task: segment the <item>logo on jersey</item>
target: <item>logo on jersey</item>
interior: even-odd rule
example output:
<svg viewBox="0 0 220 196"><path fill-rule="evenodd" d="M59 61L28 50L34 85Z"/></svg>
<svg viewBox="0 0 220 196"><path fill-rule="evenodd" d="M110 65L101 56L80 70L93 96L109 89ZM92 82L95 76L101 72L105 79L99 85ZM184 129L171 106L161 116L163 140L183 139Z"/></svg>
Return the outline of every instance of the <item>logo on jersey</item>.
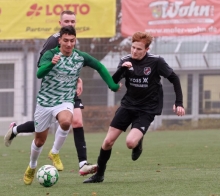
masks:
<svg viewBox="0 0 220 196"><path fill-rule="evenodd" d="M144 131L145 131L145 127L139 127Z"/></svg>
<svg viewBox="0 0 220 196"><path fill-rule="evenodd" d="M151 68L149 67L145 67L144 69L144 73L145 75L149 75L151 72Z"/></svg>

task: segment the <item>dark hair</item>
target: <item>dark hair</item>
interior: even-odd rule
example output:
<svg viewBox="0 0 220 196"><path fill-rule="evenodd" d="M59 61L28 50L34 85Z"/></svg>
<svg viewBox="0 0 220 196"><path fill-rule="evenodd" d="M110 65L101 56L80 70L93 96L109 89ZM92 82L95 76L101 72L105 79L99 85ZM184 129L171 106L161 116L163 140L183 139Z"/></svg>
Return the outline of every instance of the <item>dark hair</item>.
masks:
<svg viewBox="0 0 220 196"><path fill-rule="evenodd" d="M60 36L61 38L63 34L73 35L76 36L76 31L74 27L72 26L65 26L66 27L62 27L60 30Z"/></svg>

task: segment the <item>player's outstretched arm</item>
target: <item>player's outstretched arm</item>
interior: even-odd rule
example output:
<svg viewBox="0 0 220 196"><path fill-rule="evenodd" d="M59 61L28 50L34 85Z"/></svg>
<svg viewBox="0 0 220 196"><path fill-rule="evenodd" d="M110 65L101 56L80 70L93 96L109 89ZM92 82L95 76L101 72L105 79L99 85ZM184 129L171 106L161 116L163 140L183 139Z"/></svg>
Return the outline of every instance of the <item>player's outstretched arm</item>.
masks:
<svg viewBox="0 0 220 196"><path fill-rule="evenodd" d="M112 78L109 72L103 64L102 64L96 59L86 53L83 53L85 58L85 64L90 67L94 69L99 73L102 78L106 83L111 90L115 92L119 90L120 86L120 85L115 83Z"/></svg>

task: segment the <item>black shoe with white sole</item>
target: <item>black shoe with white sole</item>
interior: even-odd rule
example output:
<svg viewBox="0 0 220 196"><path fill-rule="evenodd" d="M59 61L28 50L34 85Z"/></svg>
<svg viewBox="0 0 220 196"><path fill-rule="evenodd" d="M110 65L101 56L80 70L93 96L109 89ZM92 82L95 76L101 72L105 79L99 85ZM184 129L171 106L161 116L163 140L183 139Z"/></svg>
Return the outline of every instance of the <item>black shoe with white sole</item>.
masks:
<svg viewBox="0 0 220 196"><path fill-rule="evenodd" d="M104 181L104 176L100 176L96 174L98 173L95 174L89 178L83 181L83 183L99 183Z"/></svg>

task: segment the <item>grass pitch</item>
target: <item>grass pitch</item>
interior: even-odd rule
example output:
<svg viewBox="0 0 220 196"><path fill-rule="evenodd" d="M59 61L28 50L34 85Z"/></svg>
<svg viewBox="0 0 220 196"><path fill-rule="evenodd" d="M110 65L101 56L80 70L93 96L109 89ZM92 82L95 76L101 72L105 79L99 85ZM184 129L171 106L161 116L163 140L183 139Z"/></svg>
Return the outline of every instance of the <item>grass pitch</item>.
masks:
<svg viewBox="0 0 220 196"><path fill-rule="evenodd" d="M0 137L1 141L0 146L0 195L5 196L41 196L45 195L54 196L149 196L220 196L220 130L198 130L196 131L161 131L149 132L145 135L144 142L144 150L140 158L136 161L131 161L131 150L126 149L125 142L126 133L122 134L116 142L113 148L111 158L108 163L104 182L96 184L83 184L82 181L88 177L82 177L78 175L78 161L72 134L69 135L60 153L64 166L64 171L59 172L60 177L56 185L50 188L46 188L40 185L35 178L33 183L29 186L24 185L22 179L25 170L29 162L30 146L34 136L18 136L8 148L4 146L3 137ZM105 136L105 133L86 134L88 161L91 163L96 163L101 144ZM54 135L49 135L38 162L38 168L43 165L52 163L46 156L52 146Z"/></svg>

